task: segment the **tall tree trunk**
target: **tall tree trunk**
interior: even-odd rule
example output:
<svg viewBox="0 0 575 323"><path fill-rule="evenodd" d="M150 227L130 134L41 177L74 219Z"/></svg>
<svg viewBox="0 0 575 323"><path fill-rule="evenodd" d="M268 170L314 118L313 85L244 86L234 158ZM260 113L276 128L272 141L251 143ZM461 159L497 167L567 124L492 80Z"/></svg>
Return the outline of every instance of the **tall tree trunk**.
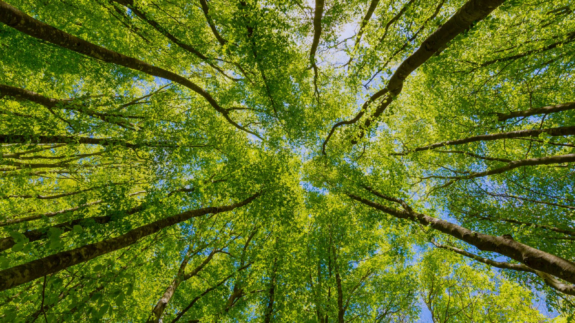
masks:
<svg viewBox="0 0 575 323"><path fill-rule="evenodd" d="M349 197L364 204L400 219L406 219L432 228L475 246L481 250L496 252L522 263L534 269L557 277L571 283L575 283L575 263L565 259L537 249L515 241L510 238L502 236L501 237L478 233L453 223L415 212L402 201L405 210L399 210L376 203L353 194L347 193ZM391 200L401 201L394 198L388 198Z"/></svg>
<svg viewBox="0 0 575 323"><path fill-rule="evenodd" d="M102 61L119 65L151 75L173 81L187 87L201 96L218 112L231 124L235 127L259 137L256 133L250 132L229 118L229 111L224 108L206 91L185 77L159 67L154 66L135 58L124 55L94 44L62 31L54 27L35 19L7 3L0 1L0 22L5 24L23 33L67 49Z"/></svg>
<svg viewBox="0 0 575 323"><path fill-rule="evenodd" d="M268 302L264 317L264 323L270 323L272 319L273 315L273 309L275 298L276 279L277 279L276 273L277 271L277 257L276 257L273 262L272 269L270 287L268 291Z"/></svg>
<svg viewBox="0 0 575 323"><path fill-rule="evenodd" d="M362 106L361 110L353 119L336 123L331 129L322 146L322 153L326 155L326 145L336 129L341 126L357 123L367 111L369 106L377 100L383 97L383 99L371 116L364 121L363 129L368 129L373 121L382 114L391 103L401 92L405 81L408 76L435 54L439 52L447 46L448 42L452 40L458 35L469 29L473 24L483 19L504 2L504 0L469 0L447 21L426 39L421 44L418 49L400 64L391 77L386 87L372 95ZM365 130L360 130L359 138L363 137Z"/></svg>
<svg viewBox="0 0 575 323"><path fill-rule="evenodd" d="M180 223L189 219L212 213L213 214L229 211L248 204L260 196L261 193L257 193L241 202L227 206L217 207L210 207L196 210L188 211L159 220L130 231L120 236L67 251L62 252L17 266L0 271L0 291L12 288L46 275L57 272L77 264L82 263L102 255L124 248L137 242L143 238L175 224Z"/></svg>
<svg viewBox="0 0 575 323"><path fill-rule="evenodd" d="M185 257L180 266L177 274L173 281L170 284L154 308L152 312L152 316L147 322L159 322L162 317L166 307L181 283L197 275L213 258L213 256L219 251L214 249L206 258L204 261L188 274L185 274L185 270L189 261L191 257L191 252Z"/></svg>

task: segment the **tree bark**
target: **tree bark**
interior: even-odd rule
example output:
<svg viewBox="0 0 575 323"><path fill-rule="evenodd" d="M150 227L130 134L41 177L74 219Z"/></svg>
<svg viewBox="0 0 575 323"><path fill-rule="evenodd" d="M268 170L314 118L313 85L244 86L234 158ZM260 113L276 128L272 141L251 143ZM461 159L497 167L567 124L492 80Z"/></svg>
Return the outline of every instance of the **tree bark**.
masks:
<svg viewBox="0 0 575 323"><path fill-rule="evenodd" d="M494 141L494 140L505 139L519 138L536 137L542 134L547 134L550 136L558 136L575 135L575 126L565 126L556 128L540 129L522 130L502 133L482 135L476 136L455 140L442 142L416 148L411 151L415 152L429 150L440 147L458 145L475 142ZM406 155L409 153L395 153L394 155Z"/></svg>
<svg viewBox="0 0 575 323"><path fill-rule="evenodd" d="M359 138L363 137L364 130L369 128L373 120L380 116L391 103L395 97L401 93L404 82L409 75L435 54L447 46L447 43L452 40L461 33L469 29L475 23L483 19L504 2L504 0L469 0L446 22L425 40L421 44L417 50L404 61L400 65L395 71L391 77L387 86L374 94L364 103L360 111L353 119L336 123L332 128L322 146L322 151L324 155L326 146L335 129L343 125L347 125L355 123L365 114L370 104L374 102L385 95L385 97L372 115L365 120L363 128L360 132Z"/></svg>
<svg viewBox="0 0 575 323"><path fill-rule="evenodd" d="M315 58L316 52L318 47L320 38L321 38L322 28L321 20L322 20L325 2L324 0L315 0L315 7L313 23L314 29L314 34L312 44L310 51L310 62L313 67L316 67Z"/></svg>
<svg viewBox="0 0 575 323"><path fill-rule="evenodd" d="M265 312L264 319L264 323L269 323L272 321L273 315L273 309L275 298L276 281L277 277L276 275L277 267L276 269L277 263L277 258L275 258L272 267L273 267L271 275L271 279L270 286L268 292L268 303Z"/></svg>
<svg viewBox="0 0 575 323"><path fill-rule="evenodd" d="M29 231L22 233L31 242L47 238L46 234L50 228L57 228L65 232L72 230L74 225L78 225L85 221L89 221L91 220L99 224L105 224L113 220L110 216L103 216L99 217L84 218L66 222L49 227ZM30 221L42 218L43 216L50 217L69 212L75 211L81 208L103 203L103 200L97 201L85 204L78 207L37 215L12 220L8 220L0 223L1 226ZM11 237L10 237L0 239L0 252L13 247L16 241ZM124 212L128 215L134 214L141 211L145 208L145 205L141 204ZM168 193L167 198L178 192L193 192L195 188L181 188ZM130 196L134 196L147 192L145 191L140 191L127 195Z"/></svg>
<svg viewBox="0 0 575 323"><path fill-rule="evenodd" d="M77 248L72 250L62 252L17 266L0 271L0 291L12 288L33 280L62 270L77 264L82 263L102 255L124 248L137 242L143 238L175 224L185 221L191 218L200 216L212 213L213 214L230 211L234 209L249 204L262 194L257 193L241 202L230 205L218 207L211 207L195 210L188 211L162 219L132 230L120 236Z"/></svg>
<svg viewBox="0 0 575 323"><path fill-rule="evenodd" d="M489 259L473 254L461 249L432 242L436 247L448 250L460 254L464 256L497 268L528 272L534 273L538 275L547 285L556 290L562 293L569 295L575 295L575 285L568 285L563 283L554 277L550 275L540 271L535 270L525 265L521 264L513 264L505 262L499 262Z"/></svg>
<svg viewBox="0 0 575 323"><path fill-rule="evenodd" d="M201 96L234 127L257 136L258 135L244 128L230 119L228 111L219 105L219 103L207 92L187 78L172 72L149 64L145 62L107 49L89 42L67 33L33 18L25 13L10 5L0 0L0 22L1 22L21 32L33 37L102 61L119 65L151 75L176 82L188 88Z"/></svg>
<svg viewBox="0 0 575 323"><path fill-rule="evenodd" d="M342 282L341 277L339 273L339 269L337 263L335 265L335 274L337 289L337 294L338 316L338 323L344 323L345 311L346 310L344 306L343 299L343 295Z"/></svg>
<svg viewBox="0 0 575 323"><path fill-rule="evenodd" d="M478 233L453 223L412 211L409 207L405 210L399 210L379 204L350 193L345 193L351 198L366 205L376 209L400 219L406 219L432 228L475 246L481 250L495 252L508 257L526 265L532 268L557 277L571 283L575 283L575 263L565 259L517 242L510 238Z"/></svg>
<svg viewBox="0 0 575 323"><path fill-rule="evenodd" d="M200 0L201 7L204 14L212 32L218 41L223 47L227 42L220 34L216 28L214 23L210 15L209 14L209 8L208 4L206 0Z"/></svg>
<svg viewBox="0 0 575 323"><path fill-rule="evenodd" d="M94 190L100 188L104 187L129 184L129 182L122 182L118 183L111 183L103 185L77 191L57 194L53 195L43 195L37 194L33 195L29 194L23 195L16 195L0 196L0 199L17 198L26 199L30 199L32 198L42 200L47 200L56 199L64 197L71 196ZM39 159L44 156L38 156ZM90 155L89 153L85 155ZM36 158L31 158L34 159Z"/></svg>
<svg viewBox="0 0 575 323"><path fill-rule="evenodd" d="M538 228L546 229L549 230L573 236L575 236L575 230L564 229L551 226L527 222L504 218L494 218L486 217L474 214L470 216L472 216L476 217L480 219L495 222L499 221L517 224L519 225L532 226Z"/></svg>
<svg viewBox="0 0 575 323"><path fill-rule="evenodd" d="M53 136L28 136L12 134L7 135L3 134L0 134L0 143L23 144L29 143L32 144L58 144L62 143L67 144L88 144L104 146L122 146L128 148L140 148L144 147L159 148L177 148L182 146L175 145L171 145L167 143L157 142L130 143L120 139L110 138L100 138L80 137L59 135ZM204 147L207 145L189 145L185 147Z"/></svg>
<svg viewBox="0 0 575 323"><path fill-rule="evenodd" d="M501 113L497 113L498 119L500 121L505 121L509 119L520 117L526 117L534 115L554 113L564 111L575 109L575 102L570 102L566 103L557 105L538 108L526 110L513 112L506 114Z"/></svg>
<svg viewBox="0 0 575 323"><path fill-rule="evenodd" d="M30 216L21 218L10 219L0 222L0 227L9 225L41 219L43 217L52 217L69 212L76 211L83 208L103 203L106 202L103 200L99 200L87 203L86 203L79 206L67 209L40 214ZM147 192L143 191L132 193L127 196L133 196L141 194Z"/></svg>
<svg viewBox="0 0 575 323"><path fill-rule="evenodd" d="M214 249L206 258L202 263L192 270L189 274L185 274L185 270L190 259L190 255L186 256L186 257L182 262L179 268L177 275L168 287L158 302L155 306L152 312L152 318L147 321L150 322L160 322L166 307L181 283L197 275L213 258L213 256L219 251Z"/></svg>
<svg viewBox="0 0 575 323"><path fill-rule="evenodd" d="M371 0L370 5L364 17L361 22L360 29L358 32L356 42L356 47L358 46L361 41L365 28L369 22L373 14L379 3L379 0ZM351 59L350 57L350 61L351 63Z"/></svg>
<svg viewBox="0 0 575 323"><path fill-rule="evenodd" d="M174 323L178 321L189 309L193 307L193 306L199 299L207 294L213 290L224 284L225 282L231 278L237 273L251 266L251 263L248 263L248 264L239 268L236 272L229 275L222 280L217 284L207 289L201 294L195 297L192 301L185 309L181 311L171 323Z"/></svg>
<svg viewBox="0 0 575 323"><path fill-rule="evenodd" d="M24 232L23 235L31 242L48 238L47 237L47 233L50 228L56 228L61 230L65 232L71 231L74 225L78 225L85 221L92 220L96 223L100 224L104 224L110 222L111 217L107 216L102 216L100 217L84 218L66 222L45 228L32 230ZM12 248L16 243L14 238L10 237L0 239L0 252Z"/></svg>
<svg viewBox="0 0 575 323"><path fill-rule="evenodd" d="M52 113L51 109L64 109L81 113L121 127L126 128L131 130L135 130L134 126L125 120L113 120L119 118L135 118L139 119L142 117L128 116L124 116L120 114L110 114L97 112L85 108L81 108L81 105L70 100L64 99L55 99L46 97L34 92L2 84L0 84L0 95L7 95L19 101L30 101L41 105L47 108Z"/></svg>
<svg viewBox="0 0 575 323"><path fill-rule="evenodd" d="M430 176L425 178L438 178L460 180L470 179L482 177L499 174L521 167L526 166L549 165L549 164L568 163L575 162L575 154L566 154L568 155L553 156L538 158L525 159L525 160L512 161L505 166L497 168L488 171L473 173L468 175L460 176Z"/></svg>

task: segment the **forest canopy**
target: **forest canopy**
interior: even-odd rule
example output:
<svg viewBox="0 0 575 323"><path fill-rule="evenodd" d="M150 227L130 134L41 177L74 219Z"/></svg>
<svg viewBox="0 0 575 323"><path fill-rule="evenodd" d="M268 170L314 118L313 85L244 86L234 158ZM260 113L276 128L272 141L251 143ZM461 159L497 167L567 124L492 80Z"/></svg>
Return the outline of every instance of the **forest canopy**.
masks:
<svg viewBox="0 0 575 323"><path fill-rule="evenodd" d="M575 4L570 0L192 0L0 0L0 321L5 322L448 322L572 322L575 313Z"/></svg>

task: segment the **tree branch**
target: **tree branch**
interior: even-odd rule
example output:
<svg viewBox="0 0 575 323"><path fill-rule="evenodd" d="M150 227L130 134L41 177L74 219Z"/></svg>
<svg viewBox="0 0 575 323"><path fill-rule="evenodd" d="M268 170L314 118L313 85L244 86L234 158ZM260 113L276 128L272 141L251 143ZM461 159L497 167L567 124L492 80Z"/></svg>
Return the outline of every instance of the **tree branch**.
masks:
<svg viewBox="0 0 575 323"><path fill-rule="evenodd" d="M126 247L135 243L145 237L171 226L188 220L192 218L208 214L215 214L230 211L234 209L249 204L262 194L257 193L240 202L226 206L216 207L211 207L188 211L162 219L132 230L122 235L95 243L83 246L69 251L65 251L0 271L0 291L10 289L48 274L54 273L77 264L85 262L100 256Z"/></svg>
<svg viewBox="0 0 575 323"><path fill-rule="evenodd" d="M223 47L227 42L220 34L216 28L214 23L210 15L209 14L209 7L206 0L200 0L201 7L204 14L212 32L218 41Z"/></svg>
<svg viewBox="0 0 575 323"><path fill-rule="evenodd" d="M535 270L523 264L513 264L505 262L499 262L484 258L461 249L449 246L439 244L434 241L432 242L436 247L454 252L464 256L497 268L534 273L538 275L547 285L560 292L569 295L575 295L575 285L568 285L563 283L556 278L543 272Z"/></svg>
<svg viewBox="0 0 575 323"><path fill-rule="evenodd" d="M151 75L166 79L180 84L195 92L201 96L218 112L231 124L236 128L256 136L261 139L258 134L252 132L244 128L229 118L229 113L207 92L193 82L186 78L170 71L154 66L142 61L107 49L91 43L46 24L31 17L25 13L20 11L14 7L0 0L0 21L8 26L28 35L87 56L107 62L119 65Z"/></svg>
<svg viewBox="0 0 575 323"><path fill-rule="evenodd" d="M534 115L554 113L564 111L575 109L575 102L570 102L561 104L526 110L513 112L506 114L501 113L497 113L498 119L500 121L505 121L509 119L520 117L526 117Z"/></svg>
<svg viewBox="0 0 575 323"><path fill-rule="evenodd" d="M239 81L242 79L237 79L232 77L228 75L221 69L217 66L211 62L209 58L190 45L183 42L176 37L154 20L146 15L139 7L135 5L133 0L111 0L130 9L137 16L147 23L160 33L180 47L186 51L191 53L205 62L210 66L219 72L227 78L233 81Z"/></svg>
<svg viewBox="0 0 575 323"><path fill-rule="evenodd" d="M453 39L459 34L470 28L475 23L483 19L505 1L503 0L471 0L466 3L444 24L425 40L422 43L416 51L404 61L400 65L392 75L388 84L385 88L372 95L363 105L359 113L352 119L348 121L340 122L333 126L322 146L322 154L326 154L325 149L328 142L336 129L341 126L355 123L366 113L369 106L374 102L385 95L383 100L370 117L366 119L358 137L363 137L364 131L369 128L373 120L380 116L396 97L401 93L405 79L414 71L436 53L445 47L449 41Z"/></svg>
<svg viewBox="0 0 575 323"><path fill-rule="evenodd" d="M567 163L575 162L575 154L569 154L565 155L553 156L538 158L534 158L515 161L510 162L505 166L494 169L488 171L472 173L468 175L460 176L428 176L423 179L434 178L447 179L451 179L453 180L442 186L447 186L456 181L476 178L499 174L521 167L525 166L548 165L550 164Z"/></svg>
<svg viewBox="0 0 575 323"><path fill-rule="evenodd" d="M536 137L542 134L546 134L550 136L560 136L575 135L575 126L565 126L556 128L540 129L522 130L502 133L482 135L455 140L436 143L426 146L415 148L409 152L397 153L393 153L390 155L406 155L411 152L415 152L429 150L441 147L477 142L492 141L502 139L522 138L531 137Z"/></svg>
<svg viewBox="0 0 575 323"><path fill-rule="evenodd" d="M424 214L406 210L402 211L379 204L350 193L344 193L354 200L400 219L404 219L430 227L435 230L442 232L457 239L468 243L484 251L492 251L508 257L524 264L534 269L553 275L571 283L575 283L575 263L565 259L537 249L515 241L511 238L494 236L475 232L453 223L443 220L431 217Z"/></svg>

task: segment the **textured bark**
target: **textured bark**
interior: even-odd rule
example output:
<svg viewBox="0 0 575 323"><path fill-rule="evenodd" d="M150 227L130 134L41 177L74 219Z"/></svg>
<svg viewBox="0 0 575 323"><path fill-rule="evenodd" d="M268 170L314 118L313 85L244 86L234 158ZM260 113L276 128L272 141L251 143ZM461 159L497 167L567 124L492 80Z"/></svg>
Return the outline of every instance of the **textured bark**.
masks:
<svg viewBox="0 0 575 323"><path fill-rule="evenodd" d="M316 66L315 59L316 52L318 47L321 36L322 30L321 20L322 20L325 2L324 0L315 0L315 9L313 22L314 30L314 34L312 44L310 51L310 62L312 66Z"/></svg>
<svg viewBox="0 0 575 323"><path fill-rule="evenodd" d="M342 282L341 277L339 273L339 268L336 262L335 267L335 274L337 290L337 294L338 316L338 323L344 323L344 320L346 308L344 306L343 299L343 295Z"/></svg>
<svg viewBox="0 0 575 323"><path fill-rule="evenodd" d="M353 124L360 120L372 103L384 96L383 100L370 117L365 120L363 129L368 129L374 119L380 116L391 103L395 97L401 93L404 82L409 75L430 58L439 51L446 47L448 42L464 31L469 29L474 23L483 19L505 1L503 0L471 0L466 3L446 22L425 40L421 44L417 50L404 61L400 65L395 71L391 77L387 86L370 97L363 105L360 112L351 120L339 122L333 126L323 144L322 149L323 154L326 154L325 149L328 142L336 129L343 125ZM363 136L363 130L361 130L359 137Z"/></svg>
<svg viewBox="0 0 575 323"><path fill-rule="evenodd" d="M145 62L107 49L89 42L67 33L33 18L14 7L0 0L0 22L1 22L21 32L33 37L102 61L119 65L151 75L175 82L184 86L195 92L201 96L232 125L237 128L257 136L258 135L244 128L230 119L228 111L219 105L219 103L207 92L187 78L172 72L149 64Z"/></svg>
<svg viewBox="0 0 575 323"><path fill-rule="evenodd" d="M520 117L526 117L536 115L553 113L575 109L575 102L570 102L562 104L532 109L521 111L512 112L507 114L497 113L498 119L500 121L505 121L509 119Z"/></svg>
<svg viewBox="0 0 575 323"><path fill-rule="evenodd" d="M554 277L550 275L540 271L535 270L525 265L521 264L513 264L505 262L500 262L489 259L473 254L461 249L432 242L436 247L448 250L460 254L464 256L497 268L528 272L534 273L538 275L547 285L556 290L562 293L569 295L575 295L575 285L571 285L565 284L560 281Z"/></svg>
<svg viewBox="0 0 575 323"><path fill-rule="evenodd" d="M319 74L318 67L316 64L316 59L315 57L321 36L322 31L322 27L321 22L323 14L325 2L324 0L315 0L315 9L313 22L314 30L314 35L312 45L310 51L310 63L314 73L314 90L319 103L319 97L318 80Z"/></svg>
<svg viewBox="0 0 575 323"><path fill-rule="evenodd" d="M437 143L426 146L416 148L411 151L415 152L429 150L440 147L458 145L476 142L495 141L493 140L506 139L519 138L536 137L542 134L546 134L550 136L560 136L575 135L575 126L566 126L564 127L542 129L522 130L502 133L482 135ZM396 153L392 155L405 155L409 153Z"/></svg>
<svg viewBox="0 0 575 323"><path fill-rule="evenodd" d="M488 251L495 252L508 257L526 265L532 268L557 277L571 283L575 283L575 263L565 259L531 247L521 243L517 242L510 238L478 233L453 223L412 211L408 206L406 210L399 210L379 204L350 193L346 193L349 197L366 205L398 218L416 222L442 232L474 246L483 251Z"/></svg>
<svg viewBox="0 0 575 323"><path fill-rule="evenodd" d="M552 288L562 293L569 295L574 295L575 297L575 285L572 285L566 284L562 282L556 278L546 273L539 271L535 271L536 274L541 278L542 278L545 283Z"/></svg>
<svg viewBox="0 0 575 323"><path fill-rule="evenodd" d="M218 207L210 207L196 210L188 211L162 219L132 230L120 236L77 248L72 250L62 252L17 266L0 271L0 291L12 288L46 275L54 273L75 265L82 263L97 257L129 246L137 242L143 238L170 226L183 222L191 218L209 214L214 214L229 211L242 206L249 204L261 194L257 193L241 202L226 206Z"/></svg>
<svg viewBox="0 0 575 323"><path fill-rule="evenodd" d="M163 295L155 306L152 312L152 318L147 322L160 322L166 307L181 283L195 276L212 260L214 255L219 251L214 249L206 258L202 263L195 268L189 273L185 274L186 267L190 259L190 255L187 256L182 262L178 271L177 275L165 291Z"/></svg>

